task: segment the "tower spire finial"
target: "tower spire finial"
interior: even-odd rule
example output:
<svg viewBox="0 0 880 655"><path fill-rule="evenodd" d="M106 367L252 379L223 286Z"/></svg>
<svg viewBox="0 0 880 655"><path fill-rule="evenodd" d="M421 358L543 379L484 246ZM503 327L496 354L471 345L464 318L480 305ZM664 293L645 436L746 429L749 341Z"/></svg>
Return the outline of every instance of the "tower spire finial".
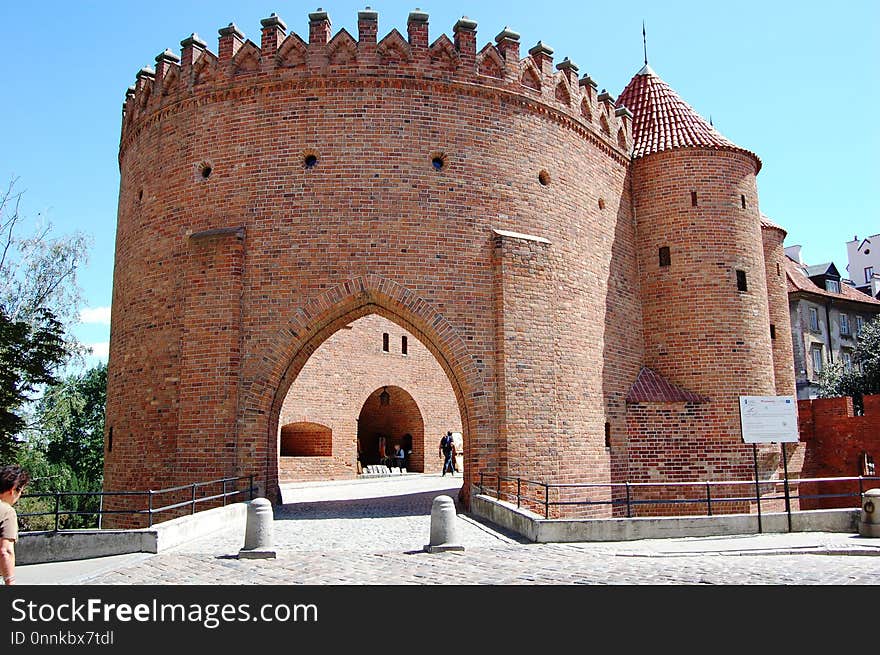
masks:
<svg viewBox="0 0 880 655"><path fill-rule="evenodd" d="M644 59L644 63L647 67L648 62L647 51L645 22L643 18L643 43Z"/></svg>

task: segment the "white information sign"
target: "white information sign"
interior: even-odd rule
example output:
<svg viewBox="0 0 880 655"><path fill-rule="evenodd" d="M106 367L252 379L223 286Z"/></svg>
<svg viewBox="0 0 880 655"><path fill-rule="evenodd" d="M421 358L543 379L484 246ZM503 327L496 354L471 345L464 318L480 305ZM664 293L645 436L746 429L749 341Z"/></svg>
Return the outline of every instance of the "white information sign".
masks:
<svg viewBox="0 0 880 655"><path fill-rule="evenodd" d="M797 442L799 438L797 418L797 404L794 396L740 396L740 408L742 435L745 443L775 443Z"/></svg>

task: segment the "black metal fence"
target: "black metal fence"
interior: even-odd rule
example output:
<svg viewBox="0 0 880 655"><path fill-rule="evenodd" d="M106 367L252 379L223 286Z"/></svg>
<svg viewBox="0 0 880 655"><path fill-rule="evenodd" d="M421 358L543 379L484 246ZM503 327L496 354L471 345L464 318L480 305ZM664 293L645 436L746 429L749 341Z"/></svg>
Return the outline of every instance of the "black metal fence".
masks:
<svg viewBox="0 0 880 655"><path fill-rule="evenodd" d="M44 511L18 511L19 522L27 527L28 519L33 517L50 516L54 518L54 531L63 531L61 516L94 516L96 525L91 527L100 527L103 516L120 514L146 516L147 526L152 526L156 515L189 507L189 514L195 514L199 507L211 502L225 506L230 499L254 498L254 475L249 475L188 484L156 490L105 492L76 492L60 491L23 494L20 500L35 499L52 499L53 509ZM106 509L103 502L109 498L142 498L141 507L132 509ZM82 501L96 498L100 501L98 509L80 509ZM247 487L239 489L240 482L247 480ZM73 504L77 509L68 509Z"/></svg>
<svg viewBox="0 0 880 655"><path fill-rule="evenodd" d="M753 480L685 482L609 483L548 483L513 477L492 475L481 472L478 486L481 494L492 495L497 499L516 503L517 507L543 507L545 518L549 518L553 507L573 506L580 507L610 506L611 510L618 506L626 506L626 517L632 517L634 508L643 505L694 505L705 507L705 515L712 516L720 505L736 503L756 503L759 516L762 502L783 501L786 512L791 512L793 501L821 501L835 498L852 499L851 507L860 507L866 483L880 482L880 476L809 478L783 478L759 481ZM801 487L818 487L834 488L824 493L801 493ZM672 490L672 493L654 493L655 497L638 497L639 492L663 491ZM744 492L729 496L731 490L743 488ZM584 498L571 498L584 491ZM697 515L694 511L680 515ZM724 491L713 493L713 489Z"/></svg>

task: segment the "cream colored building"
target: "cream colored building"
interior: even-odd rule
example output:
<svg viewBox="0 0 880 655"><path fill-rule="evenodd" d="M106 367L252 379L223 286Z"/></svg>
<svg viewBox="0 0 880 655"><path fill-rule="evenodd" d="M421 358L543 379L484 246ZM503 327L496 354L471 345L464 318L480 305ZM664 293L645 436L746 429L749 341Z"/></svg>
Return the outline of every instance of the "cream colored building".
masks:
<svg viewBox="0 0 880 655"><path fill-rule="evenodd" d="M818 374L826 365L839 362L846 368L854 366L852 356L862 327L880 313L880 301L856 289L849 280L843 279L833 263L808 266L799 261L799 247L786 248L786 267L797 395L799 399L816 398L818 390Z"/></svg>

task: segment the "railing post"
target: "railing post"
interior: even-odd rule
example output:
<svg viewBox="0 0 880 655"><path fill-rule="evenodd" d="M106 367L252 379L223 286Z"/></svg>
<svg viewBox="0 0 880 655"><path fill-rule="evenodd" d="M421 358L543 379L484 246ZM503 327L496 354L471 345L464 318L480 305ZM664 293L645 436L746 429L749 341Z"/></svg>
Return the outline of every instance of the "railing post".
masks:
<svg viewBox="0 0 880 655"><path fill-rule="evenodd" d="M545 519L549 519L549 484L543 482L545 490Z"/></svg>
<svg viewBox="0 0 880 655"><path fill-rule="evenodd" d="M521 479L517 477L517 508L520 508L521 504Z"/></svg>
<svg viewBox="0 0 880 655"><path fill-rule="evenodd" d="M630 486L628 481L625 482L626 496L627 518L631 518L631 503Z"/></svg>
<svg viewBox="0 0 880 655"><path fill-rule="evenodd" d="M709 481L706 481L706 488L707 508L708 516L712 516L711 503L711 494L710 485Z"/></svg>
<svg viewBox="0 0 880 655"><path fill-rule="evenodd" d="M153 521L153 490L148 490L148 527L152 527Z"/></svg>
<svg viewBox="0 0 880 655"><path fill-rule="evenodd" d="M858 479L859 485L859 505L861 506L864 493L863 486L863 479L862 475L859 475Z"/></svg>
<svg viewBox="0 0 880 655"><path fill-rule="evenodd" d="M254 494L253 475L252 473L249 477L249 496L250 500L254 500Z"/></svg>
<svg viewBox="0 0 880 655"><path fill-rule="evenodd" d="M497 493L496 498L501 501L501 478L500 473L498 476L497 474L496 495Z"/></svg>
<svg viewBox="0 0 880 655"><path fill-rule="evenodd" d="M222 489L223 505L225 508L226 504L226 492L227 494L226 486L227 480L223 478L222 482L223 484Z"/></svg>
<svg viewBox="0 0 880 655"><path fill-rule="evenodd" d="M192 483L191 488L191 514L195 514L196 487L196 483Z"/></svg>
<svg viewBox="0 0 880 655"><path fill-rule="evenodd" d="M483 479L484 475L484 471L481 470L479 480L481 481L479 482L480 494L483 495L484 493L484 483Z"/></svg>
<svg viewBox="0 0 880 655"><path fill-rule="evenodd" d="M59 531L59 520L60 498L60 493L56 491L55 494L55 508L54 513L55 511L54 522L54 529L56 532Z"/></svg>

